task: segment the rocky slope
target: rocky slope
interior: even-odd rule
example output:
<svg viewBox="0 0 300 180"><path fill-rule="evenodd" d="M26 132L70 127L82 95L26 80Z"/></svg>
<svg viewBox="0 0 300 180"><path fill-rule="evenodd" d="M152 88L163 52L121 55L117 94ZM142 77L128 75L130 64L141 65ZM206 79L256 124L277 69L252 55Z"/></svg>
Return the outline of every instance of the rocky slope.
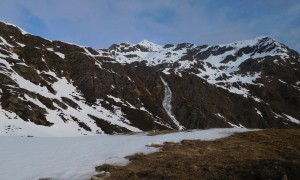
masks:
<svg viewBox="0 0 300 180"><path fill-rule="evenodd" d="M106 134L155 130L225 127L267 128L274 127L300 127L300 58L297 52L269 37L259 37L252 40L242 41L229 44L212 46L183 43L175 45L169 44L161 46L145 40L137 44L122 43L113 45L106 49L95 49L58 41L50 41L28 33L16 26L0 22L0 134L10 135L59 136L69 136L102 133Z"/></svg>

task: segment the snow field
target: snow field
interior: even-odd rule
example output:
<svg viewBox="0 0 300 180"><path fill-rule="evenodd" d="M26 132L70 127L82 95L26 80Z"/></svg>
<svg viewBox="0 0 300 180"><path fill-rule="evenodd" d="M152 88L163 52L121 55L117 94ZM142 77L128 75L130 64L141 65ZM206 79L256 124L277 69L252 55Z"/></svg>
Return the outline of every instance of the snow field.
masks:
<svg viewBox="0 0 300 180"><path fill-rule="evenodd" d="M179 142L185 139L212 140L229 136L234 133L250 131L248 129L242 128L229 128L227 129L196 130L187 132L181 132L151 136L143 133L134 135L104 135L80 137L66 137L62 138L44 137L22 137L0 136L0 179L21 180L27 179L30 180L51 177L56 180L78 180L89 179L94 173L95 166L107 163L117 165L125 165L129 162L124 157L138 153L153 153L160 149L147 146L153 144L161 144L168 141L175 142Z"/></svg>

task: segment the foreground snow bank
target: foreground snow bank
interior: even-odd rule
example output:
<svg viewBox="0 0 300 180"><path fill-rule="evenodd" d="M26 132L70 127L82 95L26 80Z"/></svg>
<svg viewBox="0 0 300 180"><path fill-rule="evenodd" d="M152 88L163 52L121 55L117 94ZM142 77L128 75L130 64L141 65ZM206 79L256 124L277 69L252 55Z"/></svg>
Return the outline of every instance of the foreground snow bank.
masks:
<svg viewBox="0 0 300 180"><path fill-rule="evenodd" d="M148 147L145 145L160 144L167 141L178 142L184 139L212 140L229 136L235 133L249 131L243 128L232 128L230 129L220 129L198 130L187 132L182 132L152 136L147 136L146 134L128 135L108 135L81 137L48 138L38 137L31 138L25 137L10 137L0 136L0 179L20 180L27 179L35 179L50 177L54 179L74 179L88 179L93 175L95 166L106 163L120 165L124 165L129 162L123 157L140 152L146 153L150 153L160 150L153 147Z"/></svg>

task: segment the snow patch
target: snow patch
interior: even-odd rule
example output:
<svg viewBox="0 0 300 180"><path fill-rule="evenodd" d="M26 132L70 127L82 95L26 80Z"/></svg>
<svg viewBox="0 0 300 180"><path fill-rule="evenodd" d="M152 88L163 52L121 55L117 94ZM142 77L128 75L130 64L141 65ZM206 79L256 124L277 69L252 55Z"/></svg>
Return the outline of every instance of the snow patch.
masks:
<svg viewBox="0 0 300 180"><path fill-rule="evenodd" d="M4 38L0 36L0 45L9 46L10 47L14 47L12 45L7 42Z"/></svg>
<svg viewBox="0 0 300 180"><path fill-rule="evenodd" d="M224 119L227 119L219 113L216 114L216 115Z"/></svg>
<svg viewBox="0 0 300 180"><path fill-rule="evenodd" d="M170 71L171 69L172 68L167 68L162 71L162 72L167 75L170 75L169 69Z"/></svg>
<svg viewBox="0 0 300 180"><path fill-rule="evenodd" d="M27 46L26 45L19 42L16 42L19 46L23 47Z"/></svg>
<svg viewBox="0 0 300 180"><path fill-rule="evenodd" d="M57 52L53 52L60 57L60 58L65 59L65 55L63 53Z"/></svg>
<svg viewBox="0 0 300 180"><path fill-rule="evenodd" d="M261 110L260 112L256 107L255 109L258 115L261 115L259 116L263 117L262 112L261 114Z"/></svg>
<svg viewBox="0 0 300 180"><path fill-rule="evenodd" d="M300 124L300 121L297 119L293 117L286 114L282 114L287 117L289 121L297 124Z"/></svg>
<svg viewBox="0 0 300 180"><path fill-rule="evenodd" d="M234 128L241 128L245 129L246 128L242 125L241 124L237 125L230 122L227 123Z"/></svg>

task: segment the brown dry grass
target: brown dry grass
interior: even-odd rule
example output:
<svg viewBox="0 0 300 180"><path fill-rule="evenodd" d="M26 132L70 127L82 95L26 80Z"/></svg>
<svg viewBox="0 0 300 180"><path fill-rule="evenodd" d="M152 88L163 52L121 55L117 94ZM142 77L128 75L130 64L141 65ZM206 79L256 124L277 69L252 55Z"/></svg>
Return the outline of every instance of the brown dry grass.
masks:
<svg viewBox="0 0 300 180"><path fill-rule="evenodd" d="M270 129L261 131L236 134L226 138L213 141L206 141L184 140L181 144L171 143L165 143L162 147L162 151L148 155L138 154L128 157L132 162L128 165L123 167L107 165L100 166L96 168L99 171L103 170L111 172L111 176L107 179L282 179L285 175L289 179L300 179L300 129Z"/></svg>
<svg viewBox="0 0 300 180"><path fill-rule="evenodd" d="M178 132L178 130L162 130L160 131L152 131L148 132L148 136L154 136L162 134L166 134Z"/></svg>

